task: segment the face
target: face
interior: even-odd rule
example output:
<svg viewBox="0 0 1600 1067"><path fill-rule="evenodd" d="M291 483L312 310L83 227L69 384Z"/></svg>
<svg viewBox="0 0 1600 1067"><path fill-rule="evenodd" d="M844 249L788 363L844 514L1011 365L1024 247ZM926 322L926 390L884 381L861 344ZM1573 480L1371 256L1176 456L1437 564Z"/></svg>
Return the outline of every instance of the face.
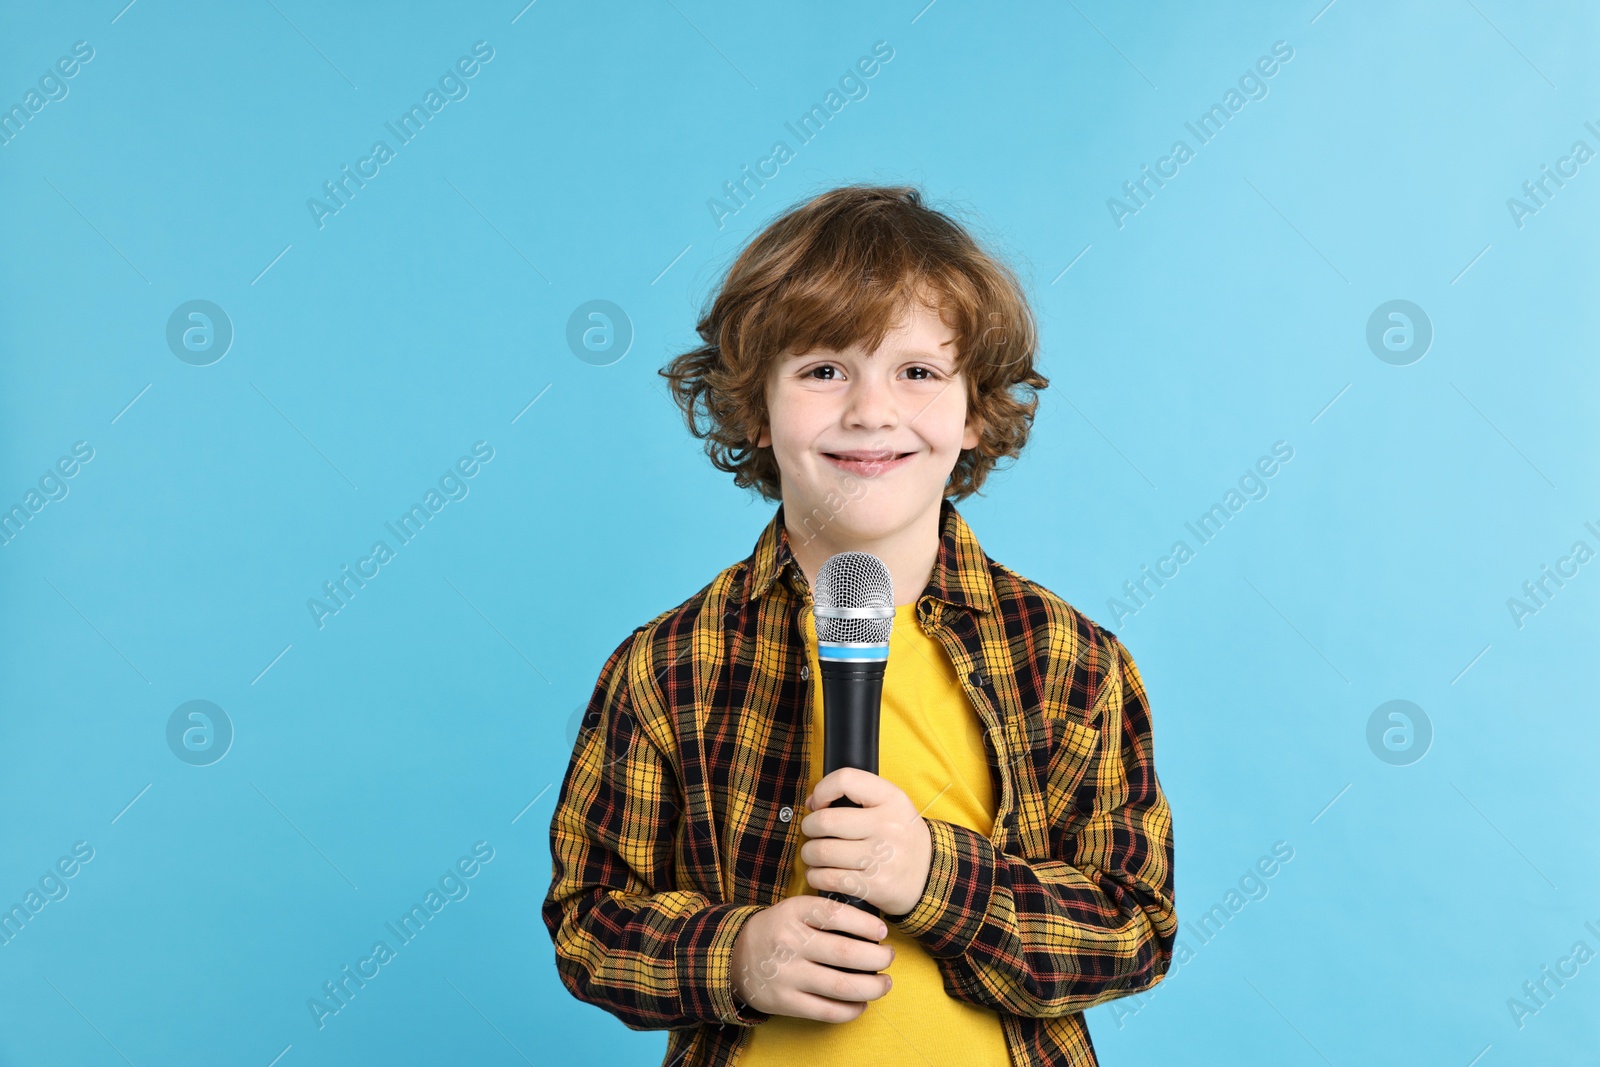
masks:
<svg viewBox="0 0 1600 1067"><path fill-rule="evenodd" d="M879 540L936 513L960 451L978 445L979 426L967 418L967 382L956 370L955 334L929 307L913 303L872 353L858 344L844 351L785 352L773 366L765 389L771 424L760 433L758 447L772 446L779 469L787 523L792 527L827 525L830 542Z"/></svg>

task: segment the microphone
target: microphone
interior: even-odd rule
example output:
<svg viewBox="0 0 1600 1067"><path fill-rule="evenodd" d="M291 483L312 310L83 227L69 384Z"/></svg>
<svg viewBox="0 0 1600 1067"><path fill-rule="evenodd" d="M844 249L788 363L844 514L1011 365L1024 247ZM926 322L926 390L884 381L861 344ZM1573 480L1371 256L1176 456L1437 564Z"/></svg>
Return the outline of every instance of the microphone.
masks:
<svg viewBox="0 0 1600 1067"><path fill-rule="evenodd" d="M882 688L895 612L892 578L885 562L868 552L847 551L828 557L818 573L813 596L824 711L824 775L844 766L878 773L878 749ZM821 897L849 904L881 918L881 912L863 899L834 891L818 891ZM841 795L829 807L862 806ZM852 973L878 973L850 968L837 968Z"/></svg>

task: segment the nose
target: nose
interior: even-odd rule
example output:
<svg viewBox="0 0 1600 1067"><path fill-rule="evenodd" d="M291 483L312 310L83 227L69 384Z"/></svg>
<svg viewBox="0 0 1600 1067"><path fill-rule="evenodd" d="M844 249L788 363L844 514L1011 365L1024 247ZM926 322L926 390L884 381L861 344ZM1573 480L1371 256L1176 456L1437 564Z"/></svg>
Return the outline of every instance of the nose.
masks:
<svg viewBox="0 0 1600 1067"><path fill-rule="evenodd" d="M893 429L898 424L898 411L892 386L879 375L869 372L858 374L849 391L844 424L850 428L875 432Z"/></svg>

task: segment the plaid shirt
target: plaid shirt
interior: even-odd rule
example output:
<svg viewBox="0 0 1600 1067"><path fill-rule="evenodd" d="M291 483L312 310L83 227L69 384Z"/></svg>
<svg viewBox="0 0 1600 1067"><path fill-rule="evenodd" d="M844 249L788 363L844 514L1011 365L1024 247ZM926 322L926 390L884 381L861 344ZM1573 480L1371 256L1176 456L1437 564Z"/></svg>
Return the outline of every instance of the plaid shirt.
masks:
<svg viewBox="0 0 1600 1067"><path fill-rule="evenodd" d="M803 838L812 694L800 613L813 610L809 585L793 556L780 505L748 558L731 566L681 605L640 626L613 651L600 673L551 818L552 879L542 907L562 983L576 998L603 1008L634 1030L670 1029L665 1063L674 1067L729 1064L766 1014L734 1000L731 947L745 919L782 899ZM948 498L941 505L941 540L930 581L917 603L918 618L947 650L984 730L998 810L990 836L929 816L933 860L923 897L907 916L883 916L935 958L948 996L998 1011L1013 1064L1084 1067L1098 1063L1082 1014L1086 1008L1152 987L1167 974L1176 932L1171 813L1155 772L1151 718L1141 676L1121 641L1049 591L988 558Z"/></svg>

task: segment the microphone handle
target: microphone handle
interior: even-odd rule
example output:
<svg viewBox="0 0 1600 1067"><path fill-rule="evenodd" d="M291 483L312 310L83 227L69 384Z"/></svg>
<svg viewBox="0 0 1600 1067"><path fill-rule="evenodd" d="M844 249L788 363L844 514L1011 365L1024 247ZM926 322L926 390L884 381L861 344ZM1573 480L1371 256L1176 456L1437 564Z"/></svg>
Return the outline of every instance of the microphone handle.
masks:
<svg viewBox="0 0 1600 1067"><path fill-rule="evenodd" d="M851 661L822 658L819 662L824 702L824 776L841 767L855 767L875 774L879 771L878 748L882 687L886 664L885 660ZM864 899L833 891L819 891L819 896L853 906L881 918L881 911ZM859 803L841 795L829 807L862 807ZM834 931L859 940L878 942L846 931ZM839 967L849 973L874 974L879 972Z"/></svg>

